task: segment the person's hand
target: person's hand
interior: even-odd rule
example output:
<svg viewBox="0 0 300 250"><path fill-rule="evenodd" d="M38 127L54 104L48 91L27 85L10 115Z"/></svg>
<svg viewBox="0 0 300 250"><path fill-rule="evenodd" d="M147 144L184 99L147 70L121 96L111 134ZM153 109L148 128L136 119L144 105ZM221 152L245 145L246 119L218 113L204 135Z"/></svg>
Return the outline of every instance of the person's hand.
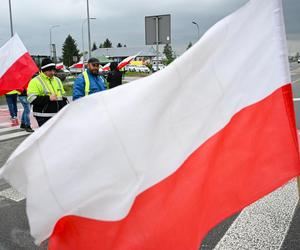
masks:
<svg viewBox="0 0 300 250"><path fill-rule="evenodd" d="M50 95L50 101L57 101L57 96L55 94L51 94L53 95Z"/></svg>

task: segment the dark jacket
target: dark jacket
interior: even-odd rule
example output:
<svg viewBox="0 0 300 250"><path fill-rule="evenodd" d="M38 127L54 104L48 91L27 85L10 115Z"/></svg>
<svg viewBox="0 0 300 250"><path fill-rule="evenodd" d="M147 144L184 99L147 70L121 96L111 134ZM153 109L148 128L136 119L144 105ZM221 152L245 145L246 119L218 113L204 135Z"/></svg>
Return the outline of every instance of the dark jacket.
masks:
<svg viewBox="0 0 300 250"><path fill-rule="evenodd" d="M107 80L108 84L109 82L109 87L110 89L118 86L122 84L122 73L118 70L116 69L111 71L108 73Z"/></svg>

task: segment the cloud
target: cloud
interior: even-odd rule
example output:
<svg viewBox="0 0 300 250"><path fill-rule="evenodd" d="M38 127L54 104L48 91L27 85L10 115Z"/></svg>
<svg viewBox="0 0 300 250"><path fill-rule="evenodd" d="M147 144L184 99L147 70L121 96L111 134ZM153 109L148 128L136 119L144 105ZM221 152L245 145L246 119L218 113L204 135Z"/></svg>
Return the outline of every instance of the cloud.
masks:
<svg viewBox="0 0 300 250"><path fill-rule="evenodd" d="M171 26L172 32L171 36L173 49L178 53L184 52L189 42L195 43L197 39L197 30L191 21L196 21L199 25L200 36L220 19L232 12L248 1L246 0L165 0L139 1L133 0L119 1L115 0L105 1L89 0L90 6L90 17L96 17L96 20L91 20L91 33L92 41L98 45L108 38L116 45L119 42L128 46L140 46L145 44L144 17L150 15L171 14ZM86 17L86 0L11 0L13 11L13 18L14 30L19 34L29 51L34 54L49 54L50 40L49 42L50 30L49 29L51 25L59 24L61 26L52 30L52 40L57 45L57 49L59 56L61 53L61 47L66 37L70 34L75 39L80 50L82 47L82 27L84 34L84 40L85 48L87 48L87 25L82 23ZM299 41L300 27L300 17L299 13L300 7L300 0L283 0L286 23L286 30L289 41L293 41L293 48L297 48L297 41ZM10 36L8 4L2 4L0 11L0 45L4 43Z"/></svg>

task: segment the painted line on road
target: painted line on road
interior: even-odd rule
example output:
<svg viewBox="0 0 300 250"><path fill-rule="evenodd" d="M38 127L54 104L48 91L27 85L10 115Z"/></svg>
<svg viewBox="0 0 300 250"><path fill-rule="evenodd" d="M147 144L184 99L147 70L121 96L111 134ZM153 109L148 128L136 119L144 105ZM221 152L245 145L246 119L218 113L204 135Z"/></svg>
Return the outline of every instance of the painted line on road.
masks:
<svg viewBox="0 0 300 250"><path fill-rule="evenodd" d="M3 122L5 123L0 123L0 127L10 127L11 125L11 123L9 122Z"/></svg>
<svg viewBox="0 0 300 250"><path fill-rule="evenodd" d="M294 180L244 209L233 223L214 249L216 250L227 249L233 250L246 249L280 249L286 236L298 202L298 196L296 180Z"/></svg>
<svg viewBox="0 0 300 250"><path fill-rule="evenodd" d="M12 127L0 128L0 134L2 134L13 131L17 131L21 130L19 126L14 126Z"/></svg>
<svg viewBox="0 0 300 250"><path fill-rule="evenodd" d="M25 199L25 196L18 192L18 191L11 187L11 188L4 189L3 191L0 191L0 196L1 196L14 201L17 202L21 201Z"/></svg>
<svg viewBox="0 0 300 250"><path fill-rule="evenodd" d="M8 134L0 135L0 142L9 140L14 139L21 137L27 136L31 134L31 133L24 131L19 131L21 132L17 132Z"/></svg>

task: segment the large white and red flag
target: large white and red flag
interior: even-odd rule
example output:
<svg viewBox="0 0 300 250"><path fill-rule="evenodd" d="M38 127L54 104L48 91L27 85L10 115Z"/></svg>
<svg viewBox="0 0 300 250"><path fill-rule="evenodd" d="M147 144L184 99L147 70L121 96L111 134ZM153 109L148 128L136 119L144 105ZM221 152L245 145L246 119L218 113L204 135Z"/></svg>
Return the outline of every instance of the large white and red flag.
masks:
<svg viewBox="0 0 300 250"><path fill-rule="evenodd" d="M113 89L88 96L70 104L24 141L11 156L1 170L0 174L27 197L27 212L31 233L38 243L50 236L49 249L197 249L208 231L222 220L240 210L300 174L300 167L297 136L295 123L281 0L250 0L247 4L215 25L191 48L166 68L150 76Z"/></svg>
<svg viewBox="0 0 300 250"><path fill-rule="evenodd" d="M38 70L37 66L26 49L24 45L16 33L11 39L0 48L0 95L2 95L13 90L22 90L32 77Z"/></svg>

